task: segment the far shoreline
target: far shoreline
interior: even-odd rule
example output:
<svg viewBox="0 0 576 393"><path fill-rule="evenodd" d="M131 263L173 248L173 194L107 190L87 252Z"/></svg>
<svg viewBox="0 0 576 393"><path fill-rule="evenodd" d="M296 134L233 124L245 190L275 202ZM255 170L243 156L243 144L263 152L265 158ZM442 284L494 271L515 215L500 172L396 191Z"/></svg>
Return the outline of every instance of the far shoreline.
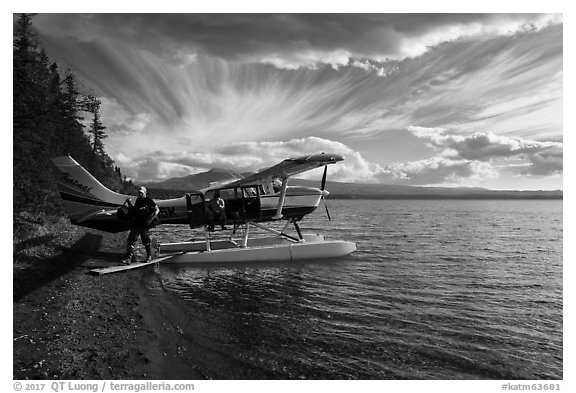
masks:
<svg viewBox="0 0 576 393"><path fill-rule="evenodd" d="M563 195L544 195L540 196L536 195L532 196L502 195L498 196L486 195L466 195L448 196L426 195L413 195L409 196L395 195L334 195L330 194L326 199L339 200L563 200Z"/></svg>

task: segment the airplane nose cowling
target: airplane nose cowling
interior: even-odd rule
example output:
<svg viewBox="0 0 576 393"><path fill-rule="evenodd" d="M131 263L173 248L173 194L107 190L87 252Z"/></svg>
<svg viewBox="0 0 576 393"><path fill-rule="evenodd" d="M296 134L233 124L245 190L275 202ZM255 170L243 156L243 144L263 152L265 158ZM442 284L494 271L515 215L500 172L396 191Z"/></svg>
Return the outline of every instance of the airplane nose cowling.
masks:
<svg viewBox="0 0 576 393"><path fill-rule="evenodd" d="M331 161L335 162L339 162L344 160L343 156L336 154L334 154L330 156Z"/></svg>

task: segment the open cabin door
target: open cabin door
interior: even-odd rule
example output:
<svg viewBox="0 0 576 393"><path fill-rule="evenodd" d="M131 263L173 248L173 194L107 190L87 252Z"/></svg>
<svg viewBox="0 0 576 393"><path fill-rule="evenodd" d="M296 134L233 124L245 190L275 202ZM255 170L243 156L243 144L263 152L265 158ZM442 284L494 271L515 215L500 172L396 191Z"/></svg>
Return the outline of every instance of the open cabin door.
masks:
<svg viewBox="0 0 576 393"><path fill-rule="evenodd" d="M206 224L207 220L207 214L205 204L205 200L204 195L200 192L186 193L187 212L190 228L195 228Z"/></svg>
<svg viewBox="0 0 576 393"><path fill-rule="evenodd" d="M261 206L260 199L260 188L257 186L242 186L240 190L242 194L242 198L244 211L244 216L245 220L254 220L256 221L262 218Z"/></svg>

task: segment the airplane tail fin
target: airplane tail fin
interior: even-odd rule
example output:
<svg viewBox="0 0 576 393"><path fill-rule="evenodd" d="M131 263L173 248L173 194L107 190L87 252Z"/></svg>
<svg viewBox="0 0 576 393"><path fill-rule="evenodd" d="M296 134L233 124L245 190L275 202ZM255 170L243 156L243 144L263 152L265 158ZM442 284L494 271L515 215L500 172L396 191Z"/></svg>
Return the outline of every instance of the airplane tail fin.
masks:
<svg viewBox="0 0 576 393"><path fill-rule="evenodd" d="M70 156L62 156L51 159L61 173L61 177L58 183L60 194L64 208L72 223L82 225L83 222L93 217L102 211L116 209L122 205L130 196L114 192L105 187L84 168Z"/></svg>

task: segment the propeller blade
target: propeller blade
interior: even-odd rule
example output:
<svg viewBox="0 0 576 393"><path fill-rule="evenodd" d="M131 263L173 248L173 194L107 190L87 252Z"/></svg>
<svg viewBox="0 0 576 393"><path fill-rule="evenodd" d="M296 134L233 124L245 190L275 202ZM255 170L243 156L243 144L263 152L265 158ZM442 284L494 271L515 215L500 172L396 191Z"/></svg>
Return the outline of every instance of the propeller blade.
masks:
<svg viewBox="0 0 576 393"><path fill-rule="evenodd" d="M328 168L327 164L324 169L324 170L321 183L321 190L324 191L325 191L326 182L327 174L327 166ZM321 198L323 200L327 216L329 221L331 221L331 219L327 204L326 203L325 197L323 194Z"/></svg>
<svg viewBox="0 0 576 393"><path fill-rule="evenodd" d="M326 165L324 170L322 179L321 184L321 190L323 191L325 189L327 173L327 165Z"/></svg>
<svg viewBox="0 0 576 393"><path fill-rule="evenodd" d="M324 199L324 204L327 216L329 220L330 222L331 220L330 214L329 212L328 207L325 200Z"/></svg>

